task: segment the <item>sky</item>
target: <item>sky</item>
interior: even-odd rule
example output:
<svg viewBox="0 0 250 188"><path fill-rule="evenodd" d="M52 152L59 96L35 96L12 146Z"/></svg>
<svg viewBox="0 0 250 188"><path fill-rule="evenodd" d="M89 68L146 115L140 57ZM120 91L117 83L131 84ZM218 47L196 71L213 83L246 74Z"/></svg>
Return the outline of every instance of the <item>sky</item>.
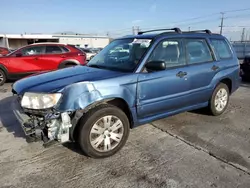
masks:
<svg viewBox="0 0 250 188"><path fill-rule="evenodd" d="M246 27L245 33L249 39L250 35L250 0L211 0L207 1L201 0L111 0L1 0L0 7L2 16L0 22L0 33L51 33L71 31L79 33L104 35L108 34L115 37L132 33L132 26L138 26L142 30L158 28L165 28L177 26L184 30L191 29L210 29L214 32L219 32L220 19L221 15L220 12L225 12L225 16L223 34L233 40L239 40L243 27Z"/></svg>

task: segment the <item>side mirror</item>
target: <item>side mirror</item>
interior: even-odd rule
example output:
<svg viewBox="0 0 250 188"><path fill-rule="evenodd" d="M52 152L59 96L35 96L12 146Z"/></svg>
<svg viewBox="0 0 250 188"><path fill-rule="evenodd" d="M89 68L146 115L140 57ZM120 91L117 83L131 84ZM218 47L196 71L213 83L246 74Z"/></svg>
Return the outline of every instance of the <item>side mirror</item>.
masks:
<svg viewBox="0 0 250 188"><path fill-rule="evenodd" d="M158 71L165 70L166 69L166 65L164 61L152 61L148 62L145 66L147 70L148 69L152 71Z"/></svg>
<svg viewBox="0 0 250 188"><path fill-rule="evenodd" d="M17 57L22 57L22 54L21 53L17 53L16 56Z"/></svg>

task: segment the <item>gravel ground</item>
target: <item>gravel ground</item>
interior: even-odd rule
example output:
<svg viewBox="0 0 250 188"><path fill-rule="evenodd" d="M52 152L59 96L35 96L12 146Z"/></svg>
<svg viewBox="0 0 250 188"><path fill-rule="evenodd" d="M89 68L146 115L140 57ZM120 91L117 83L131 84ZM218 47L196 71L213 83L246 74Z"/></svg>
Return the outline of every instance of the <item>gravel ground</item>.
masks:
<svg viewBox="0 0 250 188"><path fill-rule="evenodd" d="M250 121L249 117L250 113L250 84L244 83L238 91L231 97L231 101L228 110L222 116L214 117L206 115L202 110L193 112L187 112L142 126L132 130L128 141L124 148L114 156L104 159L99 160L88 158L82 154L78 148L72 144L54 145L48 148L43 148L40 142L31 143L27 143L23 133L12 113L12 108L13 98L10 93L11 89L10 84L0 87L0 175L0 187L16 187L20 188L37 187L47 188L56 187L89 187L141 187L145 188L150 187L184 188L195 187L199 188L214 187L239 187L246 188L250 187Z"/></svg>

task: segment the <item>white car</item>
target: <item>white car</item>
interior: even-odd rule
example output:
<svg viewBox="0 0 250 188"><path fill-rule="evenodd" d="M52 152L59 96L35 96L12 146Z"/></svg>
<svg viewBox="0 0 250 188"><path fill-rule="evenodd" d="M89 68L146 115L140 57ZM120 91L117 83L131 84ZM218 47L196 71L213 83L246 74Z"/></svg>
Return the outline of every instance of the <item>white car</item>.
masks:
<svg viewBox="0 0 250 188"><path fill-rule="evenodd" d="M81 48L82 51L86 53L86 60L88 61L92 59L97 53L90 50L89 49Z"/></svg>

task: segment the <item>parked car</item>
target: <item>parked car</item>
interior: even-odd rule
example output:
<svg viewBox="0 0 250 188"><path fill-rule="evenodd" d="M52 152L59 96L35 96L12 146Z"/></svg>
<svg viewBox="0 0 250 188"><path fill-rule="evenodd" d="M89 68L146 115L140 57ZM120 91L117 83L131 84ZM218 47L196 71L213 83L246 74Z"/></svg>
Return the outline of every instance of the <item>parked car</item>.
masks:
<svg viewBox="0 0 250 188"><path fill-rule="evenodd" d="M37 43L35 44L29 45L21 48L3 57L0 57L0 85L3 85L7 79L16 79L35 73L43 71L49 71L67 67L75 65L86 65L86 55L80 50L73 46L55 43Z"/></svg>
<svg viewBox="0 0 250 188"><path fill-rule="evenodd" d="M134 36L126 36L113 41L98 54L85 66L68 68L23 79L13 84L13 94L17 95L19 109L14 112L18 118L26 134L32 136L39 136L37 130L41 130L43 140L46 145L55 140L63 143L69 141L78 142L85 154L95 158L99 158L111 156L123 147L129 135L130 129L146 123L186 111L207 107L212 115L221 115L227 108L230 95L238 89L240 81L239 73L240 69L238 60L230 44L226 38L218 34L213 34L208 30L203 31L183 32L177 27L168 32L157 34L146 34L142 32ZM129 46L129 54L125 56L110 56L110 52L122 46Z"/></svg>
<svg viewBox="0 0 250 188"><path fill-rule="evenodd" d="M4 47L0 47L0 56L4 56L8 54L9 52L10 54L10 50L9 49Z"/></svg>
<svg viewBox="0 0 250 188"><path fill-rule="evenodd" d="M241 76L243 80L243 81L247 81L250 80L250 55L249 55L245 56L245 57L241 65L240 64L241 72Z"/></svg>
<svg viewBox="0 0 250 188"><path fill-rule="evenodd" d="M102 50L99 48L91 48L90 50L95 53L96 53L96 54L100 52Z"/></svg>
<svg viewBox="0 0 250 188"><path fill-rule="evenodd" d="M86 53L86 57L87 61L91 60L97 53L91 50L92 49L80 48L82 51Z"/></svg>

